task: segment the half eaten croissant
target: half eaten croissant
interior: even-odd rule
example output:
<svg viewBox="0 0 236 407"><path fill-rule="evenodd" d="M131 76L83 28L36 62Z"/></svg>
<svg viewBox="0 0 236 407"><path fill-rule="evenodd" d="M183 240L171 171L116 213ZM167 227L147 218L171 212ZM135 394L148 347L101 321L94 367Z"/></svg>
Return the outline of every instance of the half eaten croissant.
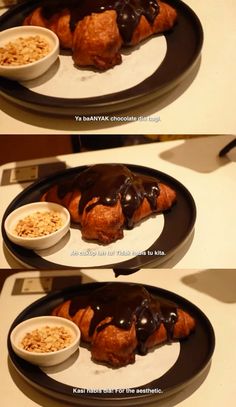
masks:
<svg viewBox="0 0 236 407"><path fill-rule="evenodd" d="M168 186L159 182L156 178L131 172L126 166L119 164L98 164L88 168L84 171L68 180L55 185L43 194L41 200L60 204L64 206L69 210L72 222L80 224L83 238L90 240L96 240L104 244L108 244L123 237L123 232L124 228L130 229L141 220L153 213L161 212L171 208L176 199L176 193Z"/></svg>
<svg viewBox="0 0 236 407"><path fill-rule="evenodd" d="M195 320L186 312L181 309L174 303L152 295L142 285L127 283L106 283L103 287L93 290L89 295L81 294L80 296L67 301L58 306L52 311L52 315L66 318L75 322L80 329L82 341L86 342L90 344L92 357L95 361L104 362L114 367L120 367L134 362L136 353L143 355L147 353L149 349L161 344L188 337L195 327Z"/></svg>
<svg viewBox="0 0 236 407"><path fill-rule="evenodd" d="M176 10L169 5L159 0L88 0L44 0L41 7L36 8L24 21L24 25L36 25L48 28L55 32L59 38L61 47L64 48L72 49L74 62L79 66L94 66L102 71L121 63L122 59L120 51L122 46L133 46L154 34L161 33L170 30L175 24L177 17Z"/></svg>

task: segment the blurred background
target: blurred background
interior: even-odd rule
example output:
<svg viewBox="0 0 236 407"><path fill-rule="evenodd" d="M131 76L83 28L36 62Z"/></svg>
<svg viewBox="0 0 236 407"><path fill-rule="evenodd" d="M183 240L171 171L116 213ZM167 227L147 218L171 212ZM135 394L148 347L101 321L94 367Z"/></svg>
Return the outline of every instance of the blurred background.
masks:
<svg viewBox="0 0 236 407"><path fill-rule="evenodd" d="M0 165L11 162L54 156L79 152L126 146L131 145L143 144L153 142L162 142L177 139L183 139L201 137L209 137L211 136L193 135L112 135L5 135L0 135Z"/></svg>

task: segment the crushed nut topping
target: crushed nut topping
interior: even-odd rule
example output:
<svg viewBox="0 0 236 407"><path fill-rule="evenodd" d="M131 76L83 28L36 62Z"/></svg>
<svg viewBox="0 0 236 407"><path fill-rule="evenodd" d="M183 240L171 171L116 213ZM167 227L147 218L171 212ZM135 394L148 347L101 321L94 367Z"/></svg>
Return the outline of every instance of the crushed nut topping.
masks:
<svg viewBox="0 0 236 407"><path fill-rule="evenodd" d="M73 336L66 328L62 327L56 327L58 326L52 327L46 326L40 329L36 329L31 332L27 333L19 345L25 350L30 352L43 353L54 352L65 348L71 344L73 340Z"/></svg>
<svg viewBox="0 0 236 407"><path fill-rule="evenodd" d="M42 212L37 211L37 212L27 216L18 222L15 229L16 236L25 237L33 237L31 238L39 237L51 234L59 229L63 226L63 222L61 217L59 213L54 211Z"/></svg>
<svg viewBox="0 0 236 407"><path fill-rule="evenodd" d="M0 47L0 65L5 66L15 66L28 64L36 61L46 56L51 50L49 43L43 38L38 35L33 36L25 37L20 37L15 40L8 43L3 47Z"/></svg>

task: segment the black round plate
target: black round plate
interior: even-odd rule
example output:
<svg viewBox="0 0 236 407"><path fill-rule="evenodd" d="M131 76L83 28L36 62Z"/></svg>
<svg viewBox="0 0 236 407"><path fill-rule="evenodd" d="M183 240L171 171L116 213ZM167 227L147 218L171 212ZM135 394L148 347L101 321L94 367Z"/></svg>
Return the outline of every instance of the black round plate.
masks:
<svg viewBox="0 0 236 407"><path fill-rule="evenodd" d="M144 247L145 254L139 255L129 260L114 264L105 264L99 268L112 268L120 274L126 274L144 267L147 267L154 263L157 266L174 255L176 251L180 249L190 236L194 226L196 217L196 209L194 201L189 191L178 181L166 174L151 168L136 165L124 164L133 172L149 175L168 185L177 192L177 203L168 211L164 213L164 227L161 234L150 248ZM7 236L4 227L4 222L9 213L21 206L29 203L39 201L41 196L53 185L66 179L86 169L86 165L65 170L36 182L31 185L18 195L7 208L3 217L2 224L2 234L5 244L14 257L22 263L38 269L65 269L65 266L53 263L41 257L33 251L21 247L11 242ZM152 257L146 251L153 252ZM79 259L78 260L78 268L80 268ZM159 255L163 251L165 255Z"/></svg>
<svg viewBox="0 0 236 407"><path fill-rule="evenodd" d="M215 338L213 329L209 321L202 311L189 301L172 292L152 286L144 285L147 290L154 295L173 301L181 308L190 314L196 320L196 330L187 339L180 342L180 354L175 364L161 377L149 383L145 383L145 377L142 378L144 384L137 389L162 389L162 393L141 393L135 388L135 393L110 393L109 395L105 393L93 394L85 393L73 393L73 387L57 381L49 377L41 369L26 362L17 356L12 349L9 338L11 330L18 324L23 321L32 317L50 314L53 308L59 304L82 293L91 292L107 283L91 283L67 288L48 295L28 306L14 321L10 329L8 337L8 349L11 361L19 373L29 382L35 387L49 395L65 401L88 406L113 406L118 404L123 406L127 406L144 404L156 401L162 397L166 397L182 389L188 385L206 369L211 359L215 345ZM91 376L91 388L94 379ZM124 375L124 389L125 387L125 372ZM79 378L78 376L78 390L79 388Z"/></svg>
<svg viewBox="0 0 236 407"><path fill-rule="evenodd" d="M165 34L167 45L167 52L162 63L152 75L137 85L126 90L102 96L85 98L61 98L46 96L23 87L20 83L2 78L0 78L0 93L7 98L25 107L38 111L50 113L73 115L86 115L104 113L106 114L123 110L136 106L160 96L174 87L183 80L198 60L201 50L203 42L203 32L201 24L197 16L186 4L179 0L164 0L176 9L178 14L178 21L174 29ZM41 3L36 0L31 0L14 7L0 18L0 30L20 25L26 16Z"/></svg>

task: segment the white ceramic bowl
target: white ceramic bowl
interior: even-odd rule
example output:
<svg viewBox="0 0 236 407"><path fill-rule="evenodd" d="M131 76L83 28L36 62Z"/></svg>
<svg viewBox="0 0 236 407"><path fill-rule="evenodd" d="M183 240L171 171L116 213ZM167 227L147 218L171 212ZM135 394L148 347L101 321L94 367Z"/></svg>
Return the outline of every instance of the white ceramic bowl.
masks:
<svg viewBox="0 0 236 407"><path fill-rule="evenodd" d="M28 37L38 35L43 38L50 44L51 50L46 56L42 58L37 61L23 65L13 66L6 66L0 65L0 76L6 77L9 79L20 81L32 80L38 77L47 71L57 58L59 54L59 42L58 38L55 33L48 29L42 27L34 26L20 26L12 28L0 32L0 47L2 47L11 41L13 41L20 37Z"/></svg>
<svg viewBox="0 0 236 407"><path fill-rule="evenodd" d="M80 338L81 337L80 330L76 324L71 321L64 318L59 317L55 316L42 316L28 319L22 322L15 327L12 331L10 335L10 339L11 345L14 351L18 356L31 363L40 366L51 366L56 365L63 362L67 359L79 348ZM31 352L26 350L20 345L22 340L27 333L31 333L34 329L40 329L39 330L47 326L50 327L64 327L72 336L72 342L66 347L62 349L52 352L43 353Z"/></svg>
<svg viewBox="0 0 236 407"><path fill-rule="evenodd" d="M53 246L61 240L68 231L70 227L70 215L67 209L60 205L55 203L45 202L37 202L21 206L9 214L6 219L4 225L6 233L9 239L14 243L23 247L34 250L40 250L48 248ZM38 212L36 211L43 212L54 211L59 213L62 219L63 224L58 230L47 235L39 237L22 237L17 235L14 231L18 222L23 219L27 216L31 214Z"/></svg>

